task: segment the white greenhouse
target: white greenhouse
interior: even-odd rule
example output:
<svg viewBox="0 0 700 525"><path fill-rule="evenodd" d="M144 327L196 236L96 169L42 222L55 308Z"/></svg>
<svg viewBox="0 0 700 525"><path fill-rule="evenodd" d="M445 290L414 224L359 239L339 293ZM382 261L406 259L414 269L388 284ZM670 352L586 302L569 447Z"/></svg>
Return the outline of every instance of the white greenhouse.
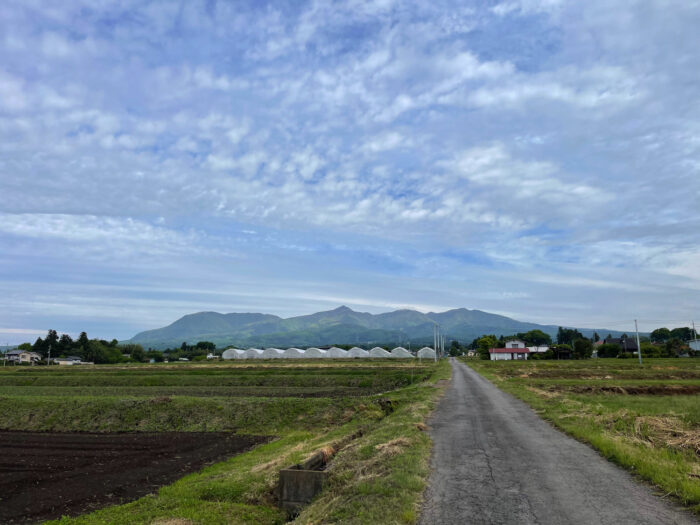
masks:
<svg viewBox="0 0 700 525"><path fill-rule="evenodd" d="M391 357L396 358L412 358L413 356L409 351L402 347L396 347L398 348L394 348L391 352Z"/></svg>
<svg viewBox="0 0 700 525"><path fill-rule="evenodd" d="M423 347L418 351L417 356L418 357L422 359L436 359L436 354L435 350L429 347Z"/></svg>
<svg viewBox="0 0 700 525"><path fill-rule="evenodd" d="M327 352L327 357L334 358L345 358L349 357L347 351L343 349L336 347L331 347Z"/></svg>
<svg viewBox="0 0 700 525"><path fill-rule="evenodd" d="M262 353L261 357L264 359L275 359L283 357L283 351L279 349L275 348L266 348Z"/></svg>
<svg viewBox="0 0 700 525"><path fill-rule="evenodd" d="M369 357L374 358L385 358L392 357L390 353L384 349L379 347L373 347L369 352Z"/></svg>
<svg viewBox="0 0 700 525"><path fill-rule="evenodd" d="M260 359L262 356L263 350L254 348L250 348L244 352L243 357L245 359Z"/></svg>
<svg viewBox="0 0 700 525"><path fill-rule="evenodd" d="M352 347L348 352L348 357L353 358L364 358L369 357L369 353L368 351L358 347Z"/></svg>
<svg viewBox="0 0 700 525"><path fill-rule="evenodd" d="M245 352L244 350L236 349L226 349L222 354L222 359L227 360L238 359L242 359Z"/></svg>
<svg viewBox="0 0 700 525"><path fill-rule="evenodd" d="M305 354L304 350L292 347L293 348L289 348L283 352L282 357L286 359L293 358L304 358Z"/></svg>
<svg viewBox="0 0 700 525"><path fill-rule="evenodd" d="M304 357L307 358L324 358L328 357L327 352L327 351L319 349L319 348L312 347L305 350Z"/></svg>

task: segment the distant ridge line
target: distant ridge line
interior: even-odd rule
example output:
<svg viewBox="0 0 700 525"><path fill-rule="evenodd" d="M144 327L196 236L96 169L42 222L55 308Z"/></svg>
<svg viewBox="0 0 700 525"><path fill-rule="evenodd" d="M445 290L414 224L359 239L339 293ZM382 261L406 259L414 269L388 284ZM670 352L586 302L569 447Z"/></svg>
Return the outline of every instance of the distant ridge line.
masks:
<svg viewBox="0 0 700 525"><path fill-rule="evenodd" d="M449 339L467 343L484 334L509 335L536 329L555 337L559 325L547 325L518 321L508 317L479 310L460 308L439 312L424 313L409 309L404 309L378 314L356 311L344 305L334 309L311 314L284 318L275 315L250 312L241 313L235 312L225 314L211 311L188 314L165 327L141 332L132 337L128 342L141 344L146 347L161 348L179 346L184 342L191 344L201 341L210 341L221 347L232 345L243 347L251 346L264 347L320 346L338 344L395 344L400 345L429 343L432 339L433 326L437 323ZM579 329L584 335L591 336L596 330L603 337L609 333L617 336L623 332L605 329Z"/></svg>

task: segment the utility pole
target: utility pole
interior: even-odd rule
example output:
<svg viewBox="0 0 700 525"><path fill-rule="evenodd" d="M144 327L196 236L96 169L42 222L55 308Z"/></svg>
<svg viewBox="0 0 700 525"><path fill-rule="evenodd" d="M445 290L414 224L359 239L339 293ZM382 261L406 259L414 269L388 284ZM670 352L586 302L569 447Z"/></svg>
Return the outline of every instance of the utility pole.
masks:
<svg viewBox="0 0 700 525"><path fill-rule="evenodd" d="M47 362L47 366L50 365L51 353L51 344L49 344L48 349L48 355Z"/></svg>
<svg viewBox="0 0 700 525"><path fill-rule="evenodd" d="M639 335L638 328L637 320L635 318L635 328L638 351L639 364L641 365L642 363L642 357L640 341Z"/></svg>

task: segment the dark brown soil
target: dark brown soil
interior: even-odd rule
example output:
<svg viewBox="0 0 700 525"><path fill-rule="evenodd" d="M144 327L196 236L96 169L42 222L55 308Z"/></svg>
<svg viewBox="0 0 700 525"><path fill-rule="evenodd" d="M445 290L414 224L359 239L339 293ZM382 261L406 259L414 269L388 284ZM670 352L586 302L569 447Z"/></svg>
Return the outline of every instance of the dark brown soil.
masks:
<svg viewBox="0 0 700 525"><path fill-rule="evenodd" d="M650 385L646 386L579 386L563 388L567 390L578 393L607 393L629 395L694 395L700 393L700 385Z"/></svg>
<svg viewBox="0 0 700 525"><path fill-rule="evenodd" d="M111 434L10 432L0 431L0 524L32 523L67 515L73 516L106 506L130 501L154 492L159 488L207 465L238 454L261 442L269 441L269 437L243 436L227 433L125 433Z"/></svg>

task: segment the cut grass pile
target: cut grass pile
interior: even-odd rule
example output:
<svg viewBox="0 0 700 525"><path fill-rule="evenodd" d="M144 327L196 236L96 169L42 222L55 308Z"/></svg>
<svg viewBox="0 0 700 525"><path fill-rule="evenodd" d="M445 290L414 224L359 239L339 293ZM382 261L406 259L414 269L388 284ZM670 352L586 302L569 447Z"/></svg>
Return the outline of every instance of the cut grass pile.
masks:
<svg viewBox="0 0 700 525"><path fill-rule="evenodd" d="M663 494L672 496L700 514L700 385L700 360L684 359L647 359L643 365L626 360L606 359L575 361L486 361L466 359L466 363L500 387L530 404L540 415L571 435L593 446L609 459L630 470L660 488Z"/></svg>
<svg viewBox="0 0 700 525"><path fill-rule="evenodd" d="M449 376L449 364L389 362L360 363L354 362L297 362L284 366L262 363L258 365L103 367L62 370L23 369L0 374L0 428L19 430L89 431L211 431L230 430L238 433L276 436L273 441L184 478L152 495L127 504L110 507L79 517L56 520L61 524L204 523L285 523L288 518L277 506L274 492L279 469L299 462L321 448L338 450L328 467L329 479L327 487L294 521L298 523L413 523L417 520L420 500L428 475L430 441L423 423L441 391L436 382ZM248 397L219 393L242 388L260 388L272 397ZM290 394L324 393L334 389L353 391L353 396L304 398ZM379 403L379 399L390 400L395 411L386 410L387 402Z"/></svg>

